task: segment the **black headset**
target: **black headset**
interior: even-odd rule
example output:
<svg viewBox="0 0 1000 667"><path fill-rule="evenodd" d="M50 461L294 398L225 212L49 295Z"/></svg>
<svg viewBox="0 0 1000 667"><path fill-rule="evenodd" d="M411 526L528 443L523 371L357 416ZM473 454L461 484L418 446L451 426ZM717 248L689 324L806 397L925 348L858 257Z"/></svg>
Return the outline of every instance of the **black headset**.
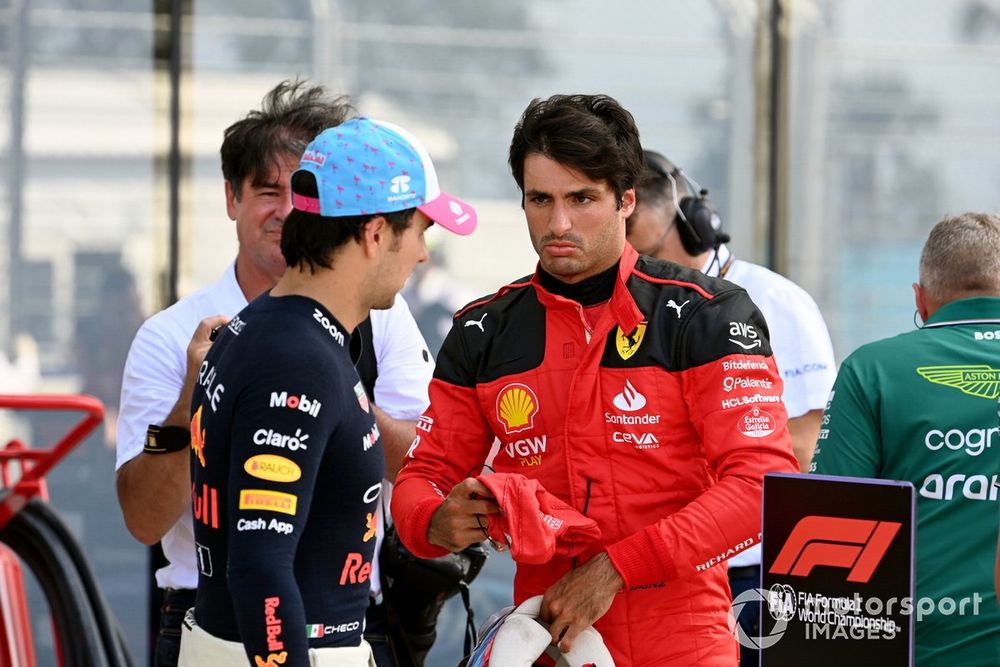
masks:
<svg viewBox="0 0 1000 667"><path fill-rule="evenodd" d="M716 250L730 239L729 235L721 231L722 222L708 198L708 190L700 187L678 167L663 155L654 151L644 150L643 154L646 167L669 181L676 212L675 222L682 244L689 255L696 256L711 250ZM683 179L689 191L698 194L678 198L677 178Z"/></svg>

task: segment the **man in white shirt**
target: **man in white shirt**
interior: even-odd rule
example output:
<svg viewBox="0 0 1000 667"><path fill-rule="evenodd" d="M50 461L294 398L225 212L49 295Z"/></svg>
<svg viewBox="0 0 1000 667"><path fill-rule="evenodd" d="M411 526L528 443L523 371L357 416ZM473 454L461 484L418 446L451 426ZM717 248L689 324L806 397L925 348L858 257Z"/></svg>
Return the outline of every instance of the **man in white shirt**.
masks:
<svg viewBox="0 0 1000 667"><path fill-rule="evenodd" d="M763 314L769 329L771 347L784 384L782 398L789 416L788 425L796 457L803 472L809 471L828 395L837 374L830 337L818 306L807 292L790 280L759 265L736 259L725 244L730 238L721 231L721 221L707 200L707 195L672 162L657 152L646 150L644 172L636 189L637 201L636 209L626 222L628 240L639 253L698 269L711 276L723 278L743 287ZM758 546L729 560L730 585L734 596L760 585L760 550ZM740 622L750 637L759 636L758 605L747 604L740 617ZM756 652L741 642L741 664L757 664ZM739 372L733 372L732 385L722 389L740 397Z"/></svg>
<svg viewBox="0 0 1000 667"><path fill-rule="evenodd" d="M239 245L237 257L217 282L188 296L146 321L135 337L125 365L117 431L117 491L125 523L135 538L147 545L160 541L169 565L156 572L157 585L165 591L155 665L176 666L181 622L184 612L193 605L198 572L190 506L192 495L189 465L189 432L191 392L199 365L210 345L210 332L275 284L287 268L280 249L281 228L291 208L290 177L307 145L318 133L355 115L346 97L328 97L323 89L296 82L283 82L266 94L261 107L227 128L221 152L228 216L235 221ZM375 414L385 449L387 479L392 480L414 436L414 421L428 405L427 386L433 371L433 360L404 300L397 298L391 310L373 311L369 323L357 328L362 345L358 367L369 367L368 391L374 379ZM372 602L367 625L379 667L393 666L383 637L377 636L384 623L376 561L372 576Z"/></svg>

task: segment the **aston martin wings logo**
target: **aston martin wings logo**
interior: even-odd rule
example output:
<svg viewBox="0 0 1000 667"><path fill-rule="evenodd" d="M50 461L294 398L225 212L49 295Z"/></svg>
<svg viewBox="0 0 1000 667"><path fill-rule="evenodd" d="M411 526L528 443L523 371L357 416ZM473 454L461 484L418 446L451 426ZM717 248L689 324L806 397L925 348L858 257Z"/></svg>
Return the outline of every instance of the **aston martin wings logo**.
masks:
<svg viewBox="0 0 1000 667"><path fill-rule="evenodd" d="M617 330L616 341L616 348L620 357L624 360L628 359L636 353L643 340L647 325L645 322L639 324L631 334L626 335L619 326Z"/></svg>
<svg viewBox="0 0 1000 667"><path fill-rule="evenodd" d="M1000 369L995 369L987 365L952 365L950 366L937 366L917 367L916 372L930 382L955 388L966 394L995 401L1000 395Z"/></svg>

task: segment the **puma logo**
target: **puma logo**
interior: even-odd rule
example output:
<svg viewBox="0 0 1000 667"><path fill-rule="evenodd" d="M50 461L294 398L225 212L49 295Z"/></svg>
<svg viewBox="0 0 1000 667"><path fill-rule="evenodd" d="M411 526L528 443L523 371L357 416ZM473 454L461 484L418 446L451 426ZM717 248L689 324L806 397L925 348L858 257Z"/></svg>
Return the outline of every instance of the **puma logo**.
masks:
<svg viewBox="0 0 1000 667"><path fill-rule="evenodd" d="M687 300L683 303L679 305L672 299L671 299L666 303L666 307L672 308L676 310L677 314L677 318L680 319L681 313L682 308L688 304L691 300Z"/></svg>
<svg viewBox="0 0 1000 667"><path fill-rule="evenodd" d="M488 314L489 313L484 313L482 317L478 321L474 320L469 320L464 323L464 327L476 326L480 328L481 332L485 333L483 325L483 321Z"/></svg>

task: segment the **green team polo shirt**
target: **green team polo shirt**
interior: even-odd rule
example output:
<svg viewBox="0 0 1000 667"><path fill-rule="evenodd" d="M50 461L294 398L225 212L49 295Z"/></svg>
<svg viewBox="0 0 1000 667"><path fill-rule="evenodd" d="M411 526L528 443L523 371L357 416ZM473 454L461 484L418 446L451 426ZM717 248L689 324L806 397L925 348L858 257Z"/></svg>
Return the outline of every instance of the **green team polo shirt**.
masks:
<svg viewBox="0 0 1000 667"><path fill-rule="evenodd" d="M864 345L843 362L827 405L811 471L822 474L911 481L917 492L917 514L914 610L921 597L933 598L935 610L915 624L916 665L1000 666L1000 616L993 579L998 530L997 485L1000 456L998 401L1000 394L1000 298L978 297L955 301L939 309L921 329ZM958 611L966 598L963 615ZM954 610L944 597L955 602Z"/></svg>

